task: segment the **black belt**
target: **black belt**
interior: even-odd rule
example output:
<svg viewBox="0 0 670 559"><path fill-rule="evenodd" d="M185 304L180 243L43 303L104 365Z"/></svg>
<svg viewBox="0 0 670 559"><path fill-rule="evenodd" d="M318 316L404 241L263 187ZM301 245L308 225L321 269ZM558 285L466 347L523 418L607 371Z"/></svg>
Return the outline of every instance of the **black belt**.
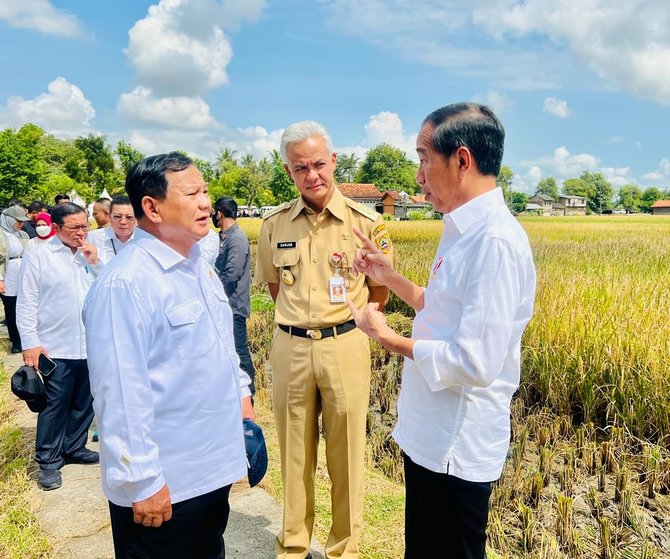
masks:
<svg viewBox="0 0 670 559"><path fill-rule="evenodd" d="M290 334L295 336L317 340L334 336L336 334L343 334L357 327L354 320L351 320L344 323L330 327L319 329L305 329L298 327L278 324L278 327L282 330Z"/></svg>
<svg viewBox="0 0 670 559"><path fill-rule="evenodd" d="M14 257L9 257L8 260L20 259L23 257L21 256L12 256Z"/></svg>

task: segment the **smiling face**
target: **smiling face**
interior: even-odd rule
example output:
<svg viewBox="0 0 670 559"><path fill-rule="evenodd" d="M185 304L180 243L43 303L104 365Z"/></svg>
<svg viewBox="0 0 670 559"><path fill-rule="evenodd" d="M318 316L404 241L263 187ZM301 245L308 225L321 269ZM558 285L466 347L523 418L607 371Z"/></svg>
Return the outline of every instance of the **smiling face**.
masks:
<svg viewBox="0 0 670 559"><path fill-rule="evenodd" d="M181 171L169 172L166 175L168 186L165 199L161 199L146 197L143 201L144 212L155 225L151 232L163 242L184 256L188 256L191 247L198 241L208 235L211 210L211 201L208 194L208 188L199 170L193 164Z"/></svg>
<svg viewBox="0 0 670 559"><path fill-rule="evenodd" d="M287 156L288 162L285 167L308 206L319 214L331 199L334 191L334 174L337 156L329 151L323 138L319 136L312 136L300 142L292 143L287 146Z"/></svg>

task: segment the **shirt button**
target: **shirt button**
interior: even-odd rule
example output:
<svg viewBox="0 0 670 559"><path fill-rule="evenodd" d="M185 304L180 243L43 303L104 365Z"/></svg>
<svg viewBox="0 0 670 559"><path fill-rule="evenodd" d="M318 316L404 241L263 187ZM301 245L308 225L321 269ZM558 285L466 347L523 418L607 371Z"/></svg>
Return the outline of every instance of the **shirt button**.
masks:
<svg viewBox="0 0 670 559"><path fill-rule="evenodd" d="M315 258L311 261L313 261L313 263L317 263L317 259Z"/></svg>
<svg viewBox="0 0 670 559"><path fill-rule="evenodd" d="M317 230L318 231L314 231L314 235L319 235L319 231Z"/></svg>
<svg viewBox="0 0 670 559"><path fill-rule="evenodd" d="M312 287L312 291L316 291L317 288L316 287Z"/></svg>
<svg viewBox="0 0 670 559"><path fill-rule="evenodd" d="M312 313L312 318L316 318L316 313Z"/></svg>

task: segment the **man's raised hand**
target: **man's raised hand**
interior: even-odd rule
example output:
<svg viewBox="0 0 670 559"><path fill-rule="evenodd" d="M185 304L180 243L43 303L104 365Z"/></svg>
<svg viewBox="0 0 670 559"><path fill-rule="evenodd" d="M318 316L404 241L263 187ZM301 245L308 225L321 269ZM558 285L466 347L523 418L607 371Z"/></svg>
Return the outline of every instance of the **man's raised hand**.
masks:
<svg viewBox="0 0 670 559"><path fill-rule="evenodd" d="M380 284L387 285L389 280L395 273L391 263L367 236L359 229L354 227L353 232L363 244L363 248L357 250L353 265L354 272L364 274Z"/></svg>

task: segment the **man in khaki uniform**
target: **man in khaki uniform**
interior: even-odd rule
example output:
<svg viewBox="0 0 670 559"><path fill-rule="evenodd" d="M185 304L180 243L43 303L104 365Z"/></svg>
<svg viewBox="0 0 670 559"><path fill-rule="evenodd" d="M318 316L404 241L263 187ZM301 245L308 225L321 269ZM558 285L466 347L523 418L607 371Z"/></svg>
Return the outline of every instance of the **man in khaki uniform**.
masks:
<svg viewBox="0 0 670 559"><path fill-rule="evenodd" d="M280 447L284 505L283 526L276 540L277 559L312 557L309 553L314 517L314 483L319 435L318 419L321 414L325 434L327 466L331 480L332 526L325 547L327 558L359 558L358 543L363 515L365 433L370 383L370 357L368 339L356 328L345 300L349 299L359 306L376 301L381 309L388 298L388 289L361 275L354 275L351 268L356 252L362 245L352 230L355 226L366 234L386 256L392 259L393 251L382 217L376 212L343 196L334 184L336 158L330 138L322 125L311 121L302 121L289 126L282 136L280 150L287 170L302 196L265 215L259 239L255 280L266 283L275 302L276 328L270 353L273 384L273 405Z"/></svg>

